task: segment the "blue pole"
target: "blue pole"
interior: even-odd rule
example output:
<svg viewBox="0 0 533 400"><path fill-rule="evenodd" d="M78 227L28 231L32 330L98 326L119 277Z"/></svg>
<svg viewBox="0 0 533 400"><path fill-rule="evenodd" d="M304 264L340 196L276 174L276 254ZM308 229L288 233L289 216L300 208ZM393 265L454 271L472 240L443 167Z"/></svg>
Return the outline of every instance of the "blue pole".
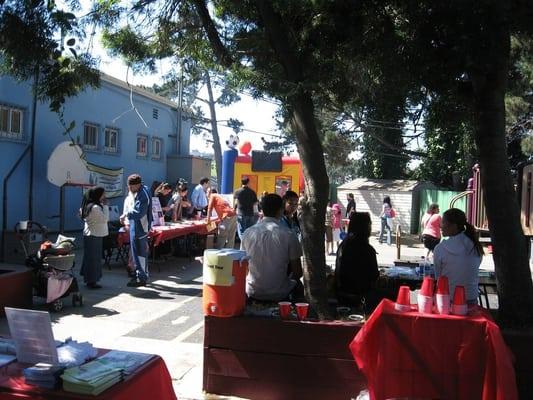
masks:
<svg viewBox="0 0 533 400"><path fill-rule="evenodd" d="M221 194L229 194L233 193L234 179L235 162L239 152L235 149L224 150L222 164L221 189Z"/></svg>

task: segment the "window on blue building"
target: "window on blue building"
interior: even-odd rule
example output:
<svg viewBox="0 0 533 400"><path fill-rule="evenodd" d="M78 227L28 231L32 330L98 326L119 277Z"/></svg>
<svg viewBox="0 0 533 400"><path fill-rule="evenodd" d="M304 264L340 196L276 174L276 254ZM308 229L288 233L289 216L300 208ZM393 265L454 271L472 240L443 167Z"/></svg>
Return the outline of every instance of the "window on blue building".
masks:
<svg viewBox="0 0 533 400"><path fill-rule="evenodd" d="M142 157L146 157L147 153L147 136L143 135L138 135L137 138L137 156Z"/></svg>
<svg viewBox="0 0 533 400"><path fill-rule="evenodd" d="M96 150L98 146L98 126L86 123L84 125L84 139L83 146L85 149Z"/></svg>
<svg viewBox="0 0 533 400"><path fill-rule="evenodd" d="M161 157L161 147L162 142L160 138L154 138L156 137L152 138L152 158L155 159L160 159Z"/></svg>
<svg viewBox="0 0 533 400"><path fill-rule="evenodd" d="M105 151L109 153L117 153L118 151L118 130L113 128L106 128L105 131L104 152Z"/></svg>
<svg viewBox="0 0 533 400"><path fill-rule="evenodd" d="M0 137L15 139L19 139L19 140L23 138L22 121L23 115L22 110L16 108L4 106L0 106Z"/></svg>

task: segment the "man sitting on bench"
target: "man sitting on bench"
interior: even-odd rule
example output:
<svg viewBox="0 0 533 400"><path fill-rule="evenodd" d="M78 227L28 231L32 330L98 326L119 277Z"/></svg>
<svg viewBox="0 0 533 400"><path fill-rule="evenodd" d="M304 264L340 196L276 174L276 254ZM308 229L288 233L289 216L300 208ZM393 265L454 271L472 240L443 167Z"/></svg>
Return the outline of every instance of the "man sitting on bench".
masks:
<svg viewBox="0 0 533 400"><path fill-rule="evenodd" d="M276 194L267 194L262 200L262 208L264 216L261 222L247 229L244 233L240 249L245 250L249 258L249 270L246 281L246 293L250 299L264 301L278 301L288 299L292 300L303 298L303 286L300 280L302 276L301 255L301 247L295 234L288 229L280 225L280 220L283 210L282 198Z"/></svg>

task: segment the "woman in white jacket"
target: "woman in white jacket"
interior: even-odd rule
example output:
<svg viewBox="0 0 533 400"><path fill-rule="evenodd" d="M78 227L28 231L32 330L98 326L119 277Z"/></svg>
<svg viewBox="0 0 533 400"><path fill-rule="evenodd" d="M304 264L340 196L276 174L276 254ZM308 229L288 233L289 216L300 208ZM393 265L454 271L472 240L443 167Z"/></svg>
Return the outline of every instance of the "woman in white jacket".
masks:
<svg viewBox="0 0 533 400"><path fill-rule="evenodd" d="M447 239L440 242L434 249L434 263L436 276L447 276L449 281L450 291L450 295L453 299L454 290L457 285L461 285L465 287L467 304L477 304L479 279L478 274L479 267L483 253L482 247L478 239L478 235L474 227L466 221L465 213L461 210L454 208L448 210L443 214L441 224L442 236L447 237Z"/></svg>
<svg viewBox="0 0 533 400"><path fill-rule="evenodd" d="M105 191L103 187L96 187L88 190L83 197L81 208L81 216L84 221L84 246L83 261L80 274L84 277L84 281L89 289L98 289L102 287L97 283L100 279L102 275L102 245L103 237L108 236L108 226L109 212L105 195Z"/></svg>

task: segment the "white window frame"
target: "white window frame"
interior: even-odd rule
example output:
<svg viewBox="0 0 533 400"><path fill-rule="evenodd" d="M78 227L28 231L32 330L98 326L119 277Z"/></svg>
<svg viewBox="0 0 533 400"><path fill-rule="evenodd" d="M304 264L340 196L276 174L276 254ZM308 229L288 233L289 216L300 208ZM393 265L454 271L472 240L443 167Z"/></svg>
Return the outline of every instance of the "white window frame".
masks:
<svg viewBox="0 0 533 400"><path fill-rule="evenodd" d="M148 142L148 138L146 135L138 134L137 137L136 148L136 152L138 157L146 157L148 153L148 148L147 150ZM140 146L140 142L144 141L144 146Z"/></svg>
<svg viewBox="0 0 533 400"><path fill-rule="evenodd" d="M23 140L23 110L19 108L12 107L3 105L0 105L0 112L2 115L5 113L7 119L5 122L5 130L2 125L0 123L0 137L19 140ZM19 131L14 131L13 126L13 118L15 114L19 114Z"/></svg>
<svg viewBox="0 0 533 400"><path fill-rule="evenodd" d="M161 159L162 145L162 139L158 137L153 137L152 140L152 144L151 148L152 152L151 154L153 159Z"/></svg>
<svg viewBox="0 0 533 400"><path fill-rule="evenodd" d="M98 125L86 122L85 124L84 122L83 135L83 148L89 150L97 150L98 148ZM87 143L87 132L88 128L94 128L94 144L91 144Z"/></svg>
<svg viewBox="0 0 533 400"><path fill-rule="evenodd" d="M118 149L119 131L118 129L109 127L106 127L104 131L104 151L110 153L118 153ZM114 146L110 145L111 139L111 135L115 134L115 142Z"/></svg>

